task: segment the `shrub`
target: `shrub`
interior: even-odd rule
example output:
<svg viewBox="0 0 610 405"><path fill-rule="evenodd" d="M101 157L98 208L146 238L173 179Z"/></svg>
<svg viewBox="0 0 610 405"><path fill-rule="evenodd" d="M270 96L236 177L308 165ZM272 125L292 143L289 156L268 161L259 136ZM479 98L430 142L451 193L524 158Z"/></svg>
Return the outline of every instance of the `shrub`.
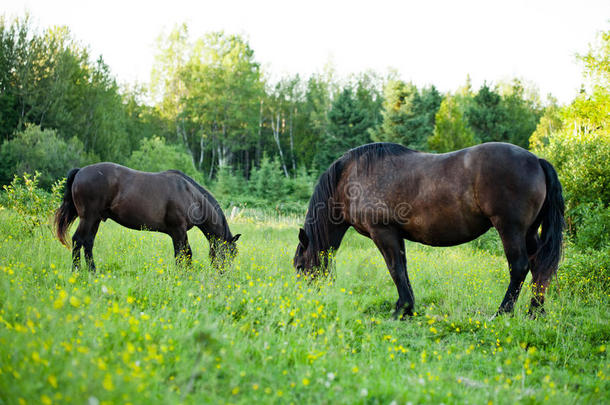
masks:
<svg viewBox="0 0 610 405"><path fill-rule="evenodd" d="M272 161L265 155L261 161L260 167L252 173L250 181L251 188L255 196L259 198L274 202L278 202L281 200L285 200L287 196L285 187L286 179L282 173L279 161L276 156Z"/></svg>
<svg viewBox="0 0 610 405"><path fill-rule="evenodd" d="M14 175L21 176L25 173L39 172L36 183L48 191L55 180L63 177L70 168L79 166L90 160L85 153L82 143L76 138L65 141L57 135L55 130L49 129L42 130L38 125L28 125L24 131L17 133L13 139L5 141L0 148L0 181L4 184L8 184Z"/></svg>
<svg viewBox="0 0 610 405"><path fill-rule="evenodd" d="M600 202L598 203L583 203L572 210L571 217L579 222L572 223L576 231L574 238L575 245L581 250L593 249L598 250L610 246L610 208L606 207Z"/></svg>
<svg viewBox="0 0 610 405"><path fill-rule="evenodd" d="M197 177L197 171L192 161L191 155L178 145L170 145L166 143L164 139L157 136L144 139L141 141L139 149L134 151L128 160L127 165L131 168L144 171L155 172L163 171L171 169L179 170L193 177Z"/></svg>
<svg viewBox="0 0 610 405"><path fill-rule="evenodd" d="M304 167L297 172L295 177L286 180L286 185L288 196L291 200L296 202L307 203L309 200L313 191L315 179L312 175L308 174Z"/></svg>
<svg viewBox="0 0 610 405"><path fill-rule="evenodd" d="M65 178L60 179L53 184L51 194L38 187L38 180L40 175L37 171L33 176L27 173L20 177L16 175L10 185L4 185L6 205L16 213L18 217L18 229L19 233L33 233L35 229L45 227L52 231L49 219L60 204L63 196L63 191L65 182Z"/></svg>
<svg viewBox="0 0 610 405"><path fill-rule="evenodd" d="M588 249L581 251L569 247L562 263L561 263L558 275L560 283L560 288L566 289L569 292L585 296L596 296L599 291L607 295L610 290L610 245L607 245L601 250Z"/></svg>
<svg viewBox="0 0 610 405"><path fill-rule="evenodd" d="M231 166L224 165L219 167L214 191L221 196L239 196L248 193L248 187L244 178L240 171L234 172Z"/></svg>
<svg viewBox="0 0 610 405"><path fill-rule="evenodd" d="M492 227L492 228L478 238L469 243L470 246L475 249L478 250L486 251L494 255L500 256L504 256L504 251L502 242L500 238L496 229Z"/></svg>

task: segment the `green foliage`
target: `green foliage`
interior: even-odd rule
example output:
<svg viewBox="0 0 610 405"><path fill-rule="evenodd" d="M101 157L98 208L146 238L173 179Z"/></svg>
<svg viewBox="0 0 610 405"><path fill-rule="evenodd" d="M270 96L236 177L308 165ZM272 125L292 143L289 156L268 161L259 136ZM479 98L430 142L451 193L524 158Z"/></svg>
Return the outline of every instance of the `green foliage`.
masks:
<svg viewBox="0 0 610 405"><path fill-rule="evenodd" d="M331 105L332 84L329 78L319 75L313 75L307 80L303 104L301 108L303 113L300 116L303 122L300 123L301 136L295 140L296 148L299 152L299 163L308 167L315 164L316 157L319 147L328 133L328 125L329 127L328 115ZM321 171L326 169L318 166L317 166Z"/></svg>
<svg viewBox="0 0 610 405"><path fill-rule="evenodd" d="M261 161L260 167L252 173L250 181L253 194L257 197L272 202L279 202L286 199L285 178L282 173L280 163L277 156L271 161L265 154Z"/></svg>
<svg viewBox="0 0 610 405"><path fill-rule="evenodd" d="M376 124L371 114L366 108L365 102L358 99L351 88L345 88L335 99L328 114L329 123L327 136L322 140L322 146L319 150L316 159L318 167L325 168L349 149L365 144L370 142L369 130Z"/></svg>
<svg viewBox="0 0 610 405"><path fill-rule="evenodd" d="M470 246L476 250L484 251L495 255L500 257L504 257L504 251L502 242L496 229L492 227L492 228L478 238L469 243Z"/></svg>
<svg viewBox="0 0 610 405"><path fill-rule="evenodd" d="M173 169L179 170L191 176L196 176L197 173L190 156L184 149L177 145L167 144L165 140L155 135L154 137L142 140L139 149L134 151L127 162L128 166L135 169L144 171L155 172Z"/></svg>
<svg viewBox="0 0 610 405"><path fill-rule="evenodd" d="M306 204L310 199L316 179L315 177L307 172L304 167L300 168L294 177L286 180L287 192L288 196L292 201L299 202Z"/></svg>
<svg viewBox="0 0 610 405"><path fill-rule="evenodd" d="M384 92L383 113L383 121L380 127L373 131L371 135L373 140L383 142L393 142L402 144L412 149L421 150L427 149L427 140L432 134L434 127L434 119L442 100L440 93L433 87L419 91L415 85L398 80L391 80L386 85Z"/></svg>
<svg viewBox="0 0 610 405"><path fill-rule="evenodd" d="M195 161L203 161L205 152L214 149L218 153L216 157L218 166L229 165L230 154L253 147L259 119L259 111L260 99L263 94L263 87L259 65L254 59L254 53L247 41L239 36L216 32L207 34L193 43L188 43L186 25L180 29L174 30L166 40L161 40L158 65L154 72L163 72L166 77L158 78L163 98L161 102L162 114L170 120ZM169 72L164 72L162 68L170 64Z"/></svg>
<svg viewBox="0 0 610 405"><path fill-rule="evenodd" d="M537 104L537 93L531 89L527 95L526 90L520 80L514 80L511 84L503 86L502 94L491 88L485 82L469 104L466 113L469 125L473 130L477 138L482 142L508 142L526 148L529 144L529 138L536 128L541 112Z"/></svg>
<svg viewBox="0 0 610 405"><path fill-rule="evenodd" d="M497 141L506 141L506 136L502 124L505 118L504 113L500 106L501 98L499 94L493 91L485 82L473 98L472 102L469 106L467 113L468 122L470 126L474 131L476 135L482 142Z"/></svg>
<svg viewBox="0 0 610 405"><path fill-rule="evenodd" d="M597 249L586 247L583 249L569 249L562 262L560 269L559 279L562 287L571 294L583 297L590 296L597 296L599 293L606 294L610 291L610 244L606 244L602 249Z"/></svg>
<svg viewBox="0 0 610 405"><path fill-rule="evenodd" d="M604 77L608 72L608 58L610 35L602 35L602 42L597 49L591 49L587 55L581 58L585 64L585 76L593 79L591 92L583 92L569 105L557 111L550 111L551 118L561 117L561 125L554 124L551 128L538 131L532 136L531 144L537 146L535 152L549 160L556 167L566 197L568 231L576 247L583 255L576 257L576 267L590 273L587 277L607 282L607 260L597 260L601 258L600 254L607 254L610 243L610 157L610 130L608 118L610 114L610 86ZM602 274L596 274L597 269L603 270ZM600 268L596 267L596 259L599 264Z"/></svg>
<svg viewBox="0 0 610 405"><path fill-rule="evenodd" d="M529 148L532 150L539 150L548 145L550 136L561 129L563 124L561 116L561 110L554 100L552 100L551 104L545 108L544 112L535 130L529 140Z"/></svg>
<svg viewBox="0 0 610 405"><path fill-rule="evenodd" d="M589 51L583 55L579 55L579 59L583 63L585 70L585 75L593 85L601 88L610 89L610 30L598 32L597 42L589 46Z"/></svg>
<svg viewBox="0 0 610 405"><path fill-rule="evenodd" d="M461 104L461 97L448 95L442 102L436 116L436 123L433 134L428 140L428 144L430 149L437 152L447 152L471 146L477 143L474 133L469 127L464 117L464 108Z"/></svg>
<svg viewBox="0 0 610 405"><path fill-rule="evenodd" d="M253 170L250 179L246 182L240 171L236 171L229 167L220 166L216 181L213 185L214 193L218 198L222 206L228 209L234 206L245 208L255 208L266 214L277 215L301 215L307 208L307 204L312 193L315 177L303 169L298 169L295 177L287 178L283 175L277 155L272 161L266 155L262 157L261 168Z"/></svg>
<svg viewBox="0 0 610 405"><path fill-rule="evenodd" d="M24 131L16 133L13 139L4 141L0 147L0 182L6 184L10 181L13 175L21 175L27 173L39 172L37 180L42 188L49 190L54 181L65 176L68 170L74 167L78 167L94 159L85 154L83 144L76 138L72 138L66 141L59 137L56 131L51 129L42 129L35 125L27 125Z"/></svg>
<svg viewBox="0 0 610 405"><path fill-rule="evenodd" d="M575 135L567 131L563 131L552 135L549 146L541 150L542 154L554 164L559 174L568 202L568 208L572 209L583 203L593 203L601 200L606 206L610 201L610 138L607 133L593 132Z"/></svg>
<svg viewBox="0 0 610 405"><path fill-rule="evenodd" d="M248 191L248 187L240 171L233 171L232 166L220 166L218 170L215 186L215 192L222 196L235 196L247 193Z"/></svg>
<svg viewBox="0 0 610 405"><path fill-rule="evenodd" d="M575 244L581 251L585 251L589 249L597 250L601 250L610 246L610 207L604 205L600 203L595 204L589 203L582 203L572 210L570 213L574 221L579 221L573 225L577 231L574 240Z"/></svg>
<svg viewBox="0 0 610 405"><path fill-rule="evenodd" d="M539 105L537 92L531 89L528 91L520 80L516 79L511 83L505 85L505 89L501 92L502 98L501 108L503 109L504 120L503 123L505 141L522 147L527 148L529 144L529 138L536 129L539 121L542 114L542 110Z"/></svg>
<svg viewBox="0 0 610 405"><path fill-rule="evenodd" d="M12 182L8 185L3 186L5 193L6 206L11 209L17 214L16 227L13 231L13 235L30 234L36 229L44 227L51 231L51 225L50 218L55 210L60 205L63 195L63 191L65 182L65 178L56 181L53 185L50 193L43 190L38 187L40 172L35 172L33 176L25 172L22 177L15 175Z"/></svg>
<svg viewBox="0 0 610 405"><path fill-rule="evenodd" d="M106 160L123 160L130 152L130 135L139 136L124 131L130 119L126 113L118 87L103 59L92 60L87 49L72 39L67 27L54 27L39 33L30 24L28 16L8 23L4 17L0 18L0 125L0 140L10 139L14 133L23 131L30 122L45 128L54 128L62 139L67 140L77 137L83 144L86 152L95 154Z"/></svg>

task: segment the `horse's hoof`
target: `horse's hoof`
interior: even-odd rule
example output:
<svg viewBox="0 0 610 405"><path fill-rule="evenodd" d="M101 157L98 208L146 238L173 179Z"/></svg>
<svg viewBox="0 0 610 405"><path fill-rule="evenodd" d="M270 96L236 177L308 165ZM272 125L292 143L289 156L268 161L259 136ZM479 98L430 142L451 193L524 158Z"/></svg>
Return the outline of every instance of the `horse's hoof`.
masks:
<svg viewBox="0 0 610 405"><path fill-rule="evenodd" d="M530 319L534 320L538 318L539 317L544 317L546 316L546 312L544 308L539 307L537 308L530 308L528 312L528 315Z"/></svg>
<svg viewBox="0 0 610 405"><path fill-rule="evenodd" d="M393 312L393 319L396 320L404 321L412 318L414 315L412 310L406 310L398 309Z"/></svg>

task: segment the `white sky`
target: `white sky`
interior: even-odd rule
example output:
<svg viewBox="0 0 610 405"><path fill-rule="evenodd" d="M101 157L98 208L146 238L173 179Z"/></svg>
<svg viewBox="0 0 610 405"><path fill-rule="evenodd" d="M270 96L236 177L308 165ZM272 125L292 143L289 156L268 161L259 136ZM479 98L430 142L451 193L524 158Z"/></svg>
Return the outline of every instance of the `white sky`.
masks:
<svg viewBox="0 0 610 405"><path fill-rule="evenodd" d="M155 40L161 32L168 32L177 23L187 22L192 36L197 37L209 31L221 30L246 36L254 50L256 60L275 75L300 73L303 77L320 70L331 59L340 76L372 69L385 75L390 67L396 69L402 78L419 86L434 84L442 91L456 91L470 73L475 89L485 80L493 83L516 76L537 84L543 99L549 91L563 103L571 101L582 83L581 68L575 59L575 53L585 53L598 32L610 28L610 0L498 0L350 1L316 0L300 1L177 0L169 1L112 0L98 1L76 0L0 0L0 13L10 17L21 16L28 9L36 26L67 25L76 40L90 47L93 56L101 55L121 83L148 82L155 52Z"/></svg>

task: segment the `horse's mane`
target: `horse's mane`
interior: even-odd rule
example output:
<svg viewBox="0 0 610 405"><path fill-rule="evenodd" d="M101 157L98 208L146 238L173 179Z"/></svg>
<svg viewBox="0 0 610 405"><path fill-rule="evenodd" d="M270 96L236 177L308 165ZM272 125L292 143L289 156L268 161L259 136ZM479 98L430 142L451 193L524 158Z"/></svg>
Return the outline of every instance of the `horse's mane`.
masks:
<svg viewBox="0 0 610 405"><path fill-rule="evenodd" d="M229 228L228 223L220 205L211 193L203 187L192 178L179 170L171 170L167 171L178 175L186 180L196 188L200 192L204 195L205 199L210 203L217 213L223 222L225 237L230 237L231 233Z"/></svg>
<svg viewBox="0 0 610 405"><path fill-rule="evenodd" d="M329 235L329 226L331 217L330 208L340 179L347 164L354 161L358 164L357 169L369 174L372 164L388 157L397 156L407 153L416 152L401 145L393 143L370 143L350 150L338 159L321 175L310 200L306 217L304 229L315 251L326 249L330 246Z"/></svg>

